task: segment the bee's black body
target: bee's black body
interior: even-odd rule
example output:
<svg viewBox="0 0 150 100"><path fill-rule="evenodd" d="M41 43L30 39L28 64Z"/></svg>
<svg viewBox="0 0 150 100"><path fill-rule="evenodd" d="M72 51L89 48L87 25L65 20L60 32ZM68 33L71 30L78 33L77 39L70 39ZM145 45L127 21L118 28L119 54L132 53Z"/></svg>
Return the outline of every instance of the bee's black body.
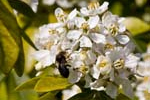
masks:
<svg viewBox="0 0 150 100"><path fill-rule="evenodd" d="M66 67L71 65L68 65L66 60L65 53L66 52L60 52L56 57L56 61L57 61L59 65L58 66L59 71L62 76L66 78L69 76L69 69Z"/></svg>

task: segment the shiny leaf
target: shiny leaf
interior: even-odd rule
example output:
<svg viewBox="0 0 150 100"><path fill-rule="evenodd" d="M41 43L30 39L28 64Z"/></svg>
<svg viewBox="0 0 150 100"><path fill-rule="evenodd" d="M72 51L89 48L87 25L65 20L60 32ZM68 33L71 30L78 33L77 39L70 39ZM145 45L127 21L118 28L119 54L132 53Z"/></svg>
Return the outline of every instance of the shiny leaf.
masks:
<svg viewBox="0 0 150 100"><path fill-rule="evenodd" d="M67 78L57 77L52 76L54 77L49 76L51 77L44 77L39 80L36 85L34 89L36 90L34 91L40 92L44 92L58 90L64 89L72 85L68 82Z"/></svg>
<svg viewBox="0 0 150 100"><path fill-rule="evenodd" d="M33 78L23 83L17 87L16 88L17 91L25 90L29 90L34 89L35 85L40 78L38 77L34 77L36 78Z"/></svg>
<svg viewBox="0 0 150 100"><path fill-rule="evenodd" d="M3 73L8 74L14 66L14 65L16 62L18 57L19 49L19 48L15 41L11 36L9 33L9 32L0 20L0 27L1 25L0 30L0 50L1 54L2 54L0 58L1 64L0 69L1 69Z"/></svg>
<svg viewBox="0 0 150 100"><path fill-rule="evenodd" d="M140 34L144 33L145 32L150 31L150 25L149 25L143 21L135 17L127 17L124 22L123 22L126 27L134 36Z"/></svg>

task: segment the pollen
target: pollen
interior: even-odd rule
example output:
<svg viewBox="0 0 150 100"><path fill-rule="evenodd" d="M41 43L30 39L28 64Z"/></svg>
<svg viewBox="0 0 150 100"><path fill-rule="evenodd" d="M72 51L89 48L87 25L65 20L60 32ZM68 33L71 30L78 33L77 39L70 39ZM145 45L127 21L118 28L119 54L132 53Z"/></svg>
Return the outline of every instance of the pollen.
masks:
<svg viewBox="0 0 150 100"><path fill-rule="evenodd" d="M49 32L51 34L57 34L58 32L58 31L54 29L50 29Z"/></svg>
<svg viewBox="0 0 150 100"><path fill-rule="evenodd" d="M110 49L108 50L113 49L114 49L114 46L112 44L108 43L106 43L104 47L105 50Z"/></svg>
<svg viewBox="0 0 150 100"><path fill-rule="evenodd" d="M51 45L52 47L54 43L53 42L50 42L46 43L46 44L44 48L50 50L51 49Z"/></svg>
<svg viewBox="0 0 150 100"><path fill-rule="evenodd" d="M89 25L86 23L82 23L81 28L85 30L89 28Z"/></svg>
<svg viewBox="0 0 150 100"><path fill-rule="evenodd" d="M84 74L86 74L88 71L88 67L84 65L81 65L79 69L78 70Z"/></svg>
<svg viewBox="0 0 150 100"><path fill-rule="evenodd" d="M108 62L106 59L104 59L99 63L99 67L102 68L106 66Z"/></svg>

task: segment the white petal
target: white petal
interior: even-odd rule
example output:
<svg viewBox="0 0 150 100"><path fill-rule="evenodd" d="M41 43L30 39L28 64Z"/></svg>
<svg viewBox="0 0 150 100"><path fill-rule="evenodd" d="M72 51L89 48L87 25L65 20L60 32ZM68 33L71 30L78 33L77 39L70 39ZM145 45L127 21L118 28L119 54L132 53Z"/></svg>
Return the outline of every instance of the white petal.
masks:
<svg viewBox="0 0 150 100"><path fill-rule="evenodd" d="M130 39L129 38L127 35L119 35L116 37L119 42L119 43L124 44L128 43Z"/></svg>
<svg viewBox="0 0 150 100"><path fill-rule="evenodd" d="M108 2L105 2L98 8L99 12L97 13L101 14L107 10L108 8L109 3Z"/></svg>
<svg viewBox="0 0 150 100"><path fill-rule="evenodd" d="M61 6L63 8L69 8L73 6L73 3L67 0L55 0L59 6Z"/></svg>
<svg viewBox="0 0 150 100"><path fill-rule="evenodd" d="M118 87L115 85L111 83L108 83L107 87L106 88L106 92L111 98L115 98L117 95Z"/></svg>
<svg viewBox="0 0 150 100"><path fill-rule="evenodd" d="M88 16L89 14L89 12L86 7L82 7L80 10L81 14L85 15L83 16Z"/></svg>
<svg viewBox="0 0 150 100"><path fill-rule="evenodd" d="M50 52L49 50L38 50L40 51L35 51L33 55L34 58L38 61L40 61L51 53Z"/></svg>
<svg viewBox="0 0 150 100"><path fill-rule="evenodd" d="M81 37L82 31L76 30L70 30L67 35L67 38L73 40L79 39L80 35Z"/></svg>
<svg viewBox="0 0 150 100"><path fill-rule="evenodd" d="M89 50L87 53L89 60L90 58L90 63L94 63L95 62L97 57L96 56L92 51L93 50Z"/></svg>
<svg viewBox="0 0 150 100"><path fill-rule="evenodd" d="M55 2L55 0L42 0L43 2L43 4L48 5L53 5Z"/></svg>
<svg viewBox="0 0 150 100"><path fill-rule="evenodd" d="M70 69L69 71L70 73L68 79L70 83L77 83L80 79L82 77L82 73L81 72Z"/></svg>
<svg viewBox="0 0 150 100"><path fill-rule="evenodd" d="M77 10L75 8L68 16L68 20L71 20L76 17L77 13Z"/></svg>
<svg viewBox="0 0 150 100"><path fill-rule="evenodd" d="M95 66L94 65L91 69L91 75L94 77L92 78L98 79L100 74L100 70Z"/></svg>
<svg viewBox="0 0 150 100"><path fill-rule="evenodd" d="M43 68L41 62L38 62L35 66L36 71L37 70L41 70Z"/></svg>
<svg viewBox="0 0 150 100"><path fill-rule="evenodd" d="M80 39L80 47L92 47L92 42L91 41L88 37L84 36L83 35Z"/></svg>
<svg viewBox="0 0 150 100"><path fill-rule="evenodd" d="M91 29L97 26L95 25L98 25L99 21L99 16L97 15L98 16L91 17L89 18L88 23L88 24L90 28Z"/></svg>
<svg viewBox="0 0 150 100"><path fill-rule="evenodd" d="M119 30L117 30L121 33L125 31L126 29L126 27L122 24L119 25Z"/></svg>
<svg viewBox="0 0 150 100"><path fill-rule="evenodd" d="M134 69L137 65L139 58L135 56L132 54L130 54L130 55L126 57L125 63L125 67Z"/></svg>
<svg viewBox="0 0 150 100"><path fill-rule="evenodd" d="M75 24L79 29L82 25L82 24L86 22L86 20L84 18L78 17L76 18L75 19Z"/></svg>
<svg viewBox="0 0 150 100"><path fill-rule="evenodd" d="M95 43L106 43L106 37L104 35L96 33L92 33L91 32L90 37Z"/></svg>

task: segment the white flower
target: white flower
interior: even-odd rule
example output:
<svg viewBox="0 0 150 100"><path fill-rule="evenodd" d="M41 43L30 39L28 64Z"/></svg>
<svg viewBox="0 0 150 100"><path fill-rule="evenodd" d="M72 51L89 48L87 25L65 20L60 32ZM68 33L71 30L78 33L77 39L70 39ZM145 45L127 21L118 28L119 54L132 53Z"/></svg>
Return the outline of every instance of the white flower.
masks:
<svg viewBox="0 0 150 100"><path fill-rule="evenodd" d="M88 8L84 7L81 8L80 11L82 15L87 16L95 15L104 13L108 8L108 4L110 4L108 2L104 2L100 7L98 2L93 2L89 4Z"/></svg>
<svg viewBox="0 0 150 100"><path fill-rule="evenodd" d="M94 42L98 44L99 43L105 43L106 42L106 38L103 34L95 33L90 33L89 36Z"/></svg>
<svg viewBox="0 0 150 100"><path fill-rule="evenodd" d="M150 85L149 87L150 82L150 78L146 77L145 77L142 83L139 84L136 89L136 94L135 92L136 96L140 99L138 100L148 100L149 97L150 99Z"/></svg>
<svg viewBox="0 0 150 100"><path fill-rule="evenodd" d="M39 28L39 32L40 33L36 34L36 43L35 43L39 50L40 49L50 49L52 45L57 44L60 38L60 35L65 32L65 29L63 28L63 24L59 23L52 23L54 24L43 25L43 26Z"/></svg>
<svg viewBox="0 0 150 100"><path fill-rule="evenodd" d="M73 3L68 0L42 0L43 2L43 4L48 5L54 5L55 2L60 6L64 8L69 8L73 6Z"/></svg>
<svg viewBox="0 0 150 100"><path fill-rule="evenodd" d="M143 61L140 61L138 64L138 69L137 70L140 75L145 76L150 76L150 45L148 45L147 48L147 52L142 54Z"/></svg>
<svg viewBox="0 0 150 100"><path fill-rule="evenodd" d="M73 85L70 89L67 89L62 91L63 95L62 99L63 97L63 100L67 100L73 96L81 92L81 90L77 85Z"/></svg>
<svg viewBox="0 0 150 100"><path fill-rule="evenodd" d="M99 20L100 20L98 15L90 17L89 18L87 21L82 17L76 17L75 20L75 24L78 28L83 29L91 29L97 26L99 22Z"/></svg>
<svg viewBox="0 0 150 100"><path fill-rule="evenodd" d="M125 53L123 52L125 52L123 48L115 48L114 50L107 52L106 51L106 55L110 58L112 63L113 63L113 67L117 69L120 69L126 67L124 68L129 68L135 71L139 58L132 54L128 54L128 55Z"/></svg>
<svg viewBox="0 0 150 100"><path fill-rule="evenodd" d="M70 75L69 73L68 81L71 83L75 83L79 82L80 78L82 77L82 73L78 71L73 69L69 69Z"/></svg>
<svg viewBox="0 0 150 100"><path fill-rule="evenodd" d="M55 15L59 23L60 22L65 24L69 27L67 28L72 28L73 27L75 22L74 21L74 20L76 17L78 13L79 12L75 9L71 12L68 14L65 13L61 8L57 8L55 11Z"/></svg>
<svg viewBox="0 0 150 100"><path fill-rule="evenodd" d="M80 39L80 47L90 47L91 48L92 47L92 43L90 39L88 37L84 36L83 35Z"/></svg>
<svg viewBox="0 0 150 100"><path fill-rule="evenodd" d="M90 83L91 89L94 90L101 91L106 90L104 86L105 82L105 81L101 79L97 79L96 81Z"/></svg>
<svg viewBox="0 0 150 100"><path fill-rule="evenodd" d="M126 28L125 27L122 23L123 20L117 16L113 15L109 12L106 12L102 17L102 22L105 28L106 28L105 33L105 34L109 34L116 38L120 44L124 44L123 45L128 43L130 39L129 38L127 35L122 34L124 31L125 33Z"/></svg>
<svg viewBox="0 0 150 100"><path fill-rule="evenodd" d="M104 75L108 75L106 74L110 73L112 64L111 63L110 59L104 56L99 56L97 59L96 66L95 64L92 68L92 72L91 73L94 78L97 79L99 78L100 74Z"/></svg>
<svg viewBox="0 0 150 100"><path fill-rule="evenodd" d="M35 51L35 53L33 55L34 58L42 64L40 65L44 67L44 68L53 64L54 62L55 64L56 54L58 53L57 46L53 46L52 45L51 50L43 50ZM39 69L38 67L37 69Z"/></svg>

